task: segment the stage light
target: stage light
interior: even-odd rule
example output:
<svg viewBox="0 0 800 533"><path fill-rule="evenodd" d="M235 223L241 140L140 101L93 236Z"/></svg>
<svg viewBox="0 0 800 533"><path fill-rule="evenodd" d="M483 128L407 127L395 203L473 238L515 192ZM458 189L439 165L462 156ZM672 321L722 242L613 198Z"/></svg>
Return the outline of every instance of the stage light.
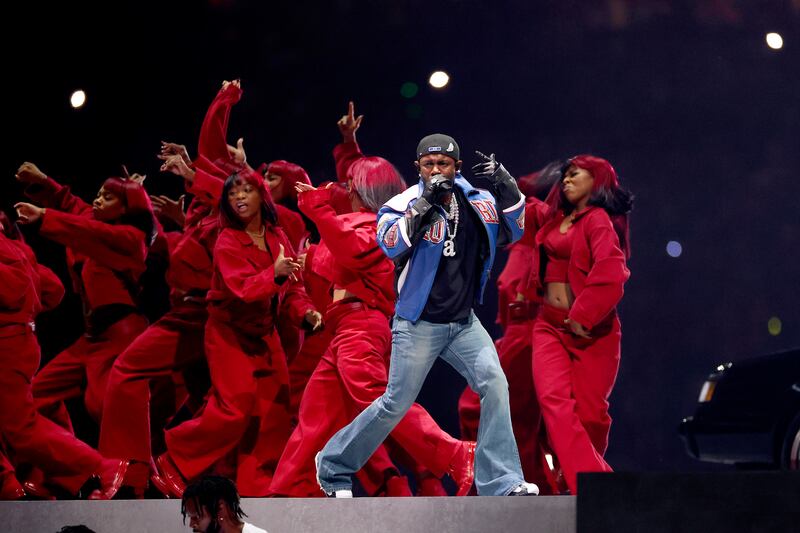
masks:
<svg viewBox="0 0 800 533"><path fill-rule="evenodd" d="M435 88L440 89L446 86L449 82L449 76L446 72L442 71L435 71L430 75L429 82L430 85Z"/></svg>
<svg viewBox="0 0 800 533"><path fill-rule="evenodd" d="M768 329L769 333L773 336L777 336L781 334L782 328L782 324L781 320L777 317L771 317L768 322Z"/></svg>
<svg viewBox="0 0 800 533"><path fill-rule="evenodd" d="M418 94L419 87L416 83L410 82L405 82L401 87L400 92L403 97L408 98L412 98Z"/></svg>
<svg viewBox="0 0 800 533"><path fill-rule="evenodd" d="M772 32L767 34L765 38L767 45L771 48L775 50L780 50L783 46L783 40L781 35L777 33Z"/></svg>
<svg viewBox="0 0 800 533"><path fill-rule="evenodd" d="M667 254L671 257L676 258L681 256L682 252L682 246L679 242L675 241L668 241L666 248Z"/></svg>
<svg viewBox="0 0 800 533"><path fill-rule="evenodd" d="M73 108L77 109L81 107L85 104L86 98L86 93L82 90L78 90L73 92L70 98L70 102Z"/></svg>

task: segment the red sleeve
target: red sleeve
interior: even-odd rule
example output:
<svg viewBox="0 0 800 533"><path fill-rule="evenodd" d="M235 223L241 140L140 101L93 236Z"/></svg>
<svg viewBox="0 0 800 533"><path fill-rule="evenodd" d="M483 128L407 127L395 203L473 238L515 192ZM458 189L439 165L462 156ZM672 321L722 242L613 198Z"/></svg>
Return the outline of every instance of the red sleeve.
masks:
<svg viewBox="0 0 800 533"><path fill-rule="evenodd" d="M43 207L57 209L61 211L78 215L89 215L92 211L92 206L71 193L69 187L61 185L51 178L48 177L46 183L33 185L26 188L25 193L33 202Z"/></svg>
<svg viewBox="0 0 800 533"><path fill-rule="evenodd" d="M298 275L296 280L288 279L284 282L287 286L280 307L279 313L288 316L290 322L299 326L305 321L305 314L309 311L315 310L314 304L306 291L303 283L302 276ZM286 254L292 249L287 237L279 229L279 239L284 246Z"/></svg>
<svg viewBox="0 0 800 533"><path fill-rule="evenodd" d="M298 207L316 224L321 238L341 265L352 270L368 270L386 257L377 245L374 226L368 228L363 226L355 228L349 225L341 218L337 216L335 211L330 204L330 192L328 188L305 192L298 196Z"/></svg>
<svg viewBox="0 0 800 533"><path fill-rule="evenodd" d="M201 128L198 144L198 153L212 161L222 160L227 161L230 157L227 150L227 131L231 107L241 99L242 89L231 84L220 90L208 109Z"/></svg>
<svg viewBox="0 0 800 533"><path fill-rule="evenodd" d="M219 204L220 199L222 192L224 181L213 174L196 166L194 181L186 188L187 192L196 196L201 201L207 205L215 206Z"/></svg>
<svg viewBox="0 0 800 533"><path fill-rule="evenodd" d="M231 230L224 230L220 235L214 248L214 263L228 289L237 297L246 302L252 302L269 299L280 291L280 286L274 281L274 264L262 271L257 270L244 256L241 244Z"/></svg>
<svg viewBox="0 0 800 533"><path fill-rule="evenodd" d="M605 212L598 209L597 214L586 220L586 234L593 262L588 273L583 290L577 295L569 313L569 318L577 322L586 328L591 329L606 317L620 301L623 295L623 285L630 275L625 263L625 256L620 247L617 235L610 220Z"/></svg>
<svg viewBox="0 0 800 533"><path fill-rule="evenodd" d="M48 209L43 215L40 233L44 236L68 247L78 253L92 258L114 271L141 270L147 254L143 232L133 226L109 224L85 217Z"/></svg>
<svg viewBox="0 0 800 533"><path fill-rule="evenodd" d="M65 292L63 285L57 275L48 268L38 263L37 268L40 279L40 299L43 310L51 310L58 306L62 300Z"/></svg>
<svg viewBox="0 0 800 533"><path fill-rule="evenodd" d="M305 223L301 215L284 206L279 204L275 204L278 225L283 229L292 245L293 249L297 250L307 234Z"/></svg>
<svg viewBox="0 0 800 533"><path fill-rule="evenodd" d="M365 157L356 141L341 143L334 148L333 153L336 169L337 178L339 182L346 183L348 180L347 173L352 163L361 158Z"/></svg>
<svg viewBox="0 0 800 533"><path fill-rule="evenodd" d="M0 234L0 278L2 282L0 286L0 311L16 311L24 305L26 289L31 285L31 273L29 265L22 254L4 235Z"/></svg>

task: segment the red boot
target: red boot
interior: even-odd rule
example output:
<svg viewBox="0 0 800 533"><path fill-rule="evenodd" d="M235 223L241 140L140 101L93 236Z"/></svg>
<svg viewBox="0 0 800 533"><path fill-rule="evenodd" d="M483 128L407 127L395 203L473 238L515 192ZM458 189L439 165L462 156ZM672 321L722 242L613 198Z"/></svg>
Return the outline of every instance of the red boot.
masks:
<svg viewBox="0 0 800 533"><path fill-rule="evenodd" d="M460 449L451 460L450 466L447 472L454 481L457 487L456 496L466 496L472 487L474 480L475 472L474 467L476 442L468 441L462 441Z"/></svg>

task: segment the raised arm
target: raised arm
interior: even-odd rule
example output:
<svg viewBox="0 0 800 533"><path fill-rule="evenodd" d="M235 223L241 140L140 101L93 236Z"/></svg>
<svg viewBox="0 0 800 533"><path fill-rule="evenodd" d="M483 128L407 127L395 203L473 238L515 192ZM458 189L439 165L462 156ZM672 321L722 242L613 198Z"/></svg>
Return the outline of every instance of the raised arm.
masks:
<svg viewBox="0 0 800 533"><path fill-rule="evenodd" d="M231 160L226 139L231 107L241 99L242 91L239 80L232 81L223 81L222 87L208 109L201 128L198 144L198 153L213 162Z"/></svg>
<svg viewBox="0 0 800 533"><path fill-rule="evenodd" d="M34 163L24 162L19 168L15 176L17 180L26 185L25 194L36 203L45 207L49 207L78 215L90 215L92 210L91 205L71 193L69 187L61 185L41 171Z"/></svg>

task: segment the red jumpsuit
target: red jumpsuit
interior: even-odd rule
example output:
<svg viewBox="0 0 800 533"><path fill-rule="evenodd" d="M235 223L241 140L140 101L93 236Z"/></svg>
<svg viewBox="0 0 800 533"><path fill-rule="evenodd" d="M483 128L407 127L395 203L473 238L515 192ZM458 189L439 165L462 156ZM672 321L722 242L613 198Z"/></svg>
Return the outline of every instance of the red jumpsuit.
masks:
<svg viewBox="0 0 800 533"><path fill-rule="evenodd" d="M129 459L148 465L151 456L150 411L150 389L153 381L159 379L171 379L173 374L194 367L201 368L205 365L204 332L207 316L205 300L213 270L213 251L218 233L218 214L205 203L210 199L213 203L219 196L220 180L198 169L194 183L187 187L187 192L195 195L187 213L183 233L168 234L169 262L167 281L171 288L171 310L136 339L117 359L111 372L100 434L99 451L106 457ZM205 380L190 380L186 383L193 405L200 406L207 389ZM144 476L142 485L147 484Z"/></svg>
<svg viewBox="0 0 800 533"><path fill-rule="evenodd" d="M333 434L384 392L387 384L388 362L391 346L389 318L393 313L395 296L394 283L394 267L377 246L375 214L367 211L338 216L330 205L330 188L303 193L299 198L299 207L318 227L323 243L318 247L314 262L321 265L317 272L331 280L336 288L345 289L356 297L331 303L327 311L327 327L334 330L334 338L308 383L300 407L300 420L283 454L270 491L274 495L305 496L322 495L315 478L314 456ZM461 442L444 433L421 406L415 404L391 435L401 446L439 477L446 473L453 457L460 450ZM373 470L394 468L381 448L374 457ZM320 261L320 254L327 254L328 261Z"/></svg>
<svg viewBox="0 0 800 533"><path fill-rule="evenodd" d="M566 277L575 299L569 311L543 304L533 332L534 353L533 376L549 439L563 469L567 484L572 494L577 494L577 473L612 471L602 457L607 447L611 419L608 413L608 401L618 370L620 355L620 325L615 308L623 294L623 285L629 276L624 254L620 248L618 238L607 213L601 208L589 207L577 215L570 230ZM536 292L542 288L549 258L542 248L551 231L559 233L564 214L560 212L545 224L536 236L536 245L540 252L533 259L528 291ZM564 322L567 317L589 330L591 340L575 336Z"/></svg>
<svg viewBox="0 0 800 533"><path fill-rule="evenodd" d="M281 228L268 225L265 235L267 251L260 250L245 231L228 228L221 231L214 252L214 271L207 299L209 316L205 331L205 345L212 385L207 402L197 417L166 432L167 453L184 477L191 480L204 472L230 452L236 453L236 482L241 495L262 496L266 493L280 455L291 431L287 365L274 325L277 314L287 313L297 325L303 323L306 312L314 309L300 281L287 280L280 285L274 281L274 262L281 244L288 253L293 250Z"/></svg>
<svg viewBox="0 0 800 533"><path fill-rule="evenodd" d="M23 243L10 240L0 232L0 356L0 364L4 370L0 374L0 434L7 445L6 450L16 462L29 463L43 470L48 479L75 494L100 465L102 458L98 452L76 438L72 433L39 414L35 408L31 390L31 381L40 363L40 348L33 331L33 319L40 310L53 308L59 303L63 294L63 287L55 274L37 263L31 250Z"/></svg>
<svg viewBox="0 0 800 533"><path fill-rule="evenodd" d="M541 494L553 493L552 482L542 445L543 422L532 378L532 365L533 357L532 334L540 299L537 294L531 299L517 301L521 283L527 280L536 249L534 245L536 233L543 224L548 210L545 203L533 197L528 197L525 211L525 230L522 238L510 246L508 259L503 271L498 278L498 321L504 329L504 336L495 342L499 359L509 383L509 395L512 423L525 479L539 485ZM473 440L477 438L480 409L479 396L469 387L465 387L458 404L462 438L466 440Z"/></svg>
<svg viewBox="0 0 800 533"><path fill-rule="evenodd" d="M108 377L115 359L147 327L147 321L137 310L134 297L139 276L144 272L147 249L143 232L133 226L101 222L93 219L91 206L70 193L69 189L48 178L47 183L42 187L27 191L30 197L48 208L42 219L39 234L68 247L67 256L75 290L81 295L84 308L86 331L78 340L43 367L33 379L33 396L39 410L66 428L72 428L63 400L83 395L86 407L90 415L99 422L101 418Z"/></svg>

